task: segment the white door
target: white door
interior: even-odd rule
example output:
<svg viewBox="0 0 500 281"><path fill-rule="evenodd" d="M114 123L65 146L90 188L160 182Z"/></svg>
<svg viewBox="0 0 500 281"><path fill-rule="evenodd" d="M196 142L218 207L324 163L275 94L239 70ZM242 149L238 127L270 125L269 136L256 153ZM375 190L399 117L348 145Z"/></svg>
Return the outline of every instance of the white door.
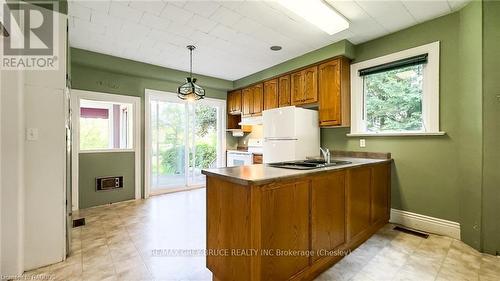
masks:
<svg viewBox="0 0 500 281"><path fill-rule="evenodd" d="M188 102L180 99L174 94L170 93L147 90L146 126L147 126L146 139L146 166L148 178L146 184L150 194L156 194L204 186L206 177L200 173L202 169L220 167L224 166L225 162L224 156L225 136L223 128L225 121L225 101L219 100L205 99L200 101Z"/></svg>

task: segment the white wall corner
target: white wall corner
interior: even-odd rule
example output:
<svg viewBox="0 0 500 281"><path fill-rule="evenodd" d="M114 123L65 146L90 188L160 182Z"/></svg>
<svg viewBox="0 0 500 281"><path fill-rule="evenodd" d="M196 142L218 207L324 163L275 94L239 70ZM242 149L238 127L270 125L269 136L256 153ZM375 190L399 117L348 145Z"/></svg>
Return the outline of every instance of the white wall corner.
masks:
<svg viewBox="0 0 500 281"><path fill-rule="evenodd" d="M409 228L429 233L441 235L460 240L461 236L460 231L460 224L457 222L436 218L419 214L406 211L395 209L391 209L390 219L390 223L398 224Z"/></svg>

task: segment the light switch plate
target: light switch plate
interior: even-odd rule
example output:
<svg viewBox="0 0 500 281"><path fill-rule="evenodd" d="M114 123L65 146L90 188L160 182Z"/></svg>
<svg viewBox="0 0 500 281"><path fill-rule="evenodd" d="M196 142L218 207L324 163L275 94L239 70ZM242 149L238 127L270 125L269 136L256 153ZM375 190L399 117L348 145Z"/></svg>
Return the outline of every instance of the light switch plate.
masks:
<svg viewBox="0 0 500 281"><path fill-rule="evenodd" d="M36 128L27 128L26 133L26 140L30 141L34 141L38 140L38 129Z"/></svg>
<svg viewBox="0 0 500 281"><path fill-rule="evenodd" d="M366 143L365 139L360 139L359 142L359 146L363 148L366 147Z"/></svg>

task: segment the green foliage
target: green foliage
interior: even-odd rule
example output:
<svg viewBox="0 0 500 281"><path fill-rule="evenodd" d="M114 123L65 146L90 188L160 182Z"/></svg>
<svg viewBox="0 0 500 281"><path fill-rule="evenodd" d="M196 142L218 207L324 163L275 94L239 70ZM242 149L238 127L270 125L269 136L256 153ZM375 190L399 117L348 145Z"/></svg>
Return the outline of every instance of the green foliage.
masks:
<svg viewBox="0 0 500 281"><path fill-rule="evenodd" d="M195 110L196 122L196 132L197 136L202 137L206 136L210 130L216 130L217 120L217 112L216 108L200 105L202 106L196 106Z"/></svg>
<svg viewBox="0 0 500 281"><path fill-rule="evenodd" d="M107 119L89 118L80 118L80 149L85 150L100 149L104 149L108 148L109 144L109 134L108 121Z"/></svg>
<svg viewBox="0 0 500 281"><path fill-rule="evenodd" d="M158 132L153 128L153 142L160 142L159 153L160 167L156 167L160 174L166 175L183 174L185 171L185 152L186 154L185 141L187 137L190 144L193 137L195 141L194 148L190 153L189 159L189 166L199 169L208 168L216 159L216 149L217 109L212 107L197 103L190 104L188 108L189 114L191 132L185 132L186 122L185 114L186 106L181 103L177 104L173 103L159 103L159 116L158 120L152 120L153 124L158 122ZM158 133L158 139L155 138Z"/></svg>
<svg viewBox="0 0 500 281"><path fill-rule="evenodd" d="M185 171L185 157L184 155L185 151L184 146L177 146L166 150L161 151L160 156L160 161L162 174L172 175L173 174L183 174Z"/></svg>
<svg viewBox="0 0 500 281"><path fill-rule="evenodd" d="M423 85L422 81L423 65L416 65L402 68L385 72L369 75L364 78L364 82L366 103L366 109L367 129L370 131L409 131L421 130L423 125L422 120L422 99Z"/></svg>
<svg viewBox="0 0 500 281"><path fill-rule="evenodd" d="M208 144L197 144L195 150L195 167L203 169L208 168L209 168L212 163L216 160L216 147L212 145Z"/></svg>
<svg viewBox="0 0 500 281"><path fill-rule="evenodd" d="M162 151L160 155L161 156L160 161L162 174L183 174L185 167L185 151L184 146L178 146ZM191 153L190 158L190 167L195 167L200 169L209 168L212 162L216 160L216 147L208 144L196 144L194 158L193 160L193 153ZM192 163L194 159L195 163Z"/></svg>

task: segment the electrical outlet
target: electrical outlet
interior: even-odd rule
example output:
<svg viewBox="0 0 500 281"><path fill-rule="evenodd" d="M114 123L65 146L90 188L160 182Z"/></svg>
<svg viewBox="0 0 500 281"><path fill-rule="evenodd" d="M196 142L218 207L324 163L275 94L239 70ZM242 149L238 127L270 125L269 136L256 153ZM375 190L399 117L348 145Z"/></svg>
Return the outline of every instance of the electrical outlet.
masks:
<svg viewBox="0 0 500 281"><path fill-rule="evenodd" d="M359 146L363 148L366 147L366 143L365 139L360 139L359 142Z"/></svg>

